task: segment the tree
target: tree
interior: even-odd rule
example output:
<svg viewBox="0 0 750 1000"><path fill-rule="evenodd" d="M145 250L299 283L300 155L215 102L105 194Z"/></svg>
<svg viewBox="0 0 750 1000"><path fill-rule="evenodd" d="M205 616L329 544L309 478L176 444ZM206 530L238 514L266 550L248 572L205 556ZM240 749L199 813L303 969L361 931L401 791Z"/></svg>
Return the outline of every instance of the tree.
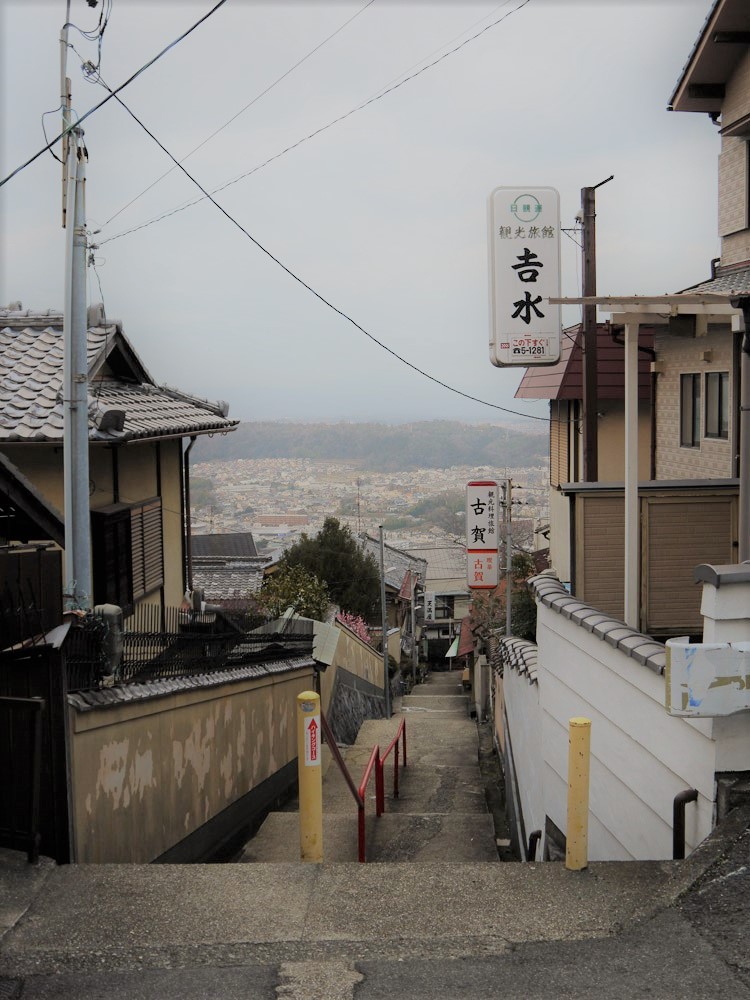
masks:
<svg viewBox="0 0 750 1000"><path fill-rule="evenodd" d="M289 566L282 563L276 573L266 579L257 597L258 602L271 618L279 617L291 606L297 614L303 617L321 620L325 617L330 601L327 588L315 575L301 566Z"/></svg>
<svg viewBox="0 0 750 1000"><path fill-rule="evenodd" d="M373 557L360 547L348 526L342 526L337 518L329 517L324 522L322 529L313 537L303 534L298 542L292 545L281 559L281 566L302 567L325 583L331 598L343 610L362 617L367 621L374 621L380 612L380 582L378 566Z"/></svg>
<svg viewBox="0 0 750 1000"><path fill-rule="evenodd" d="M517 637L536 642L537 607L533 596L525 581L536 573L532 557L529 553L523 552L512 555L511 566L511 574L513 587L511 613L511 620L512 634Z"/></svg>

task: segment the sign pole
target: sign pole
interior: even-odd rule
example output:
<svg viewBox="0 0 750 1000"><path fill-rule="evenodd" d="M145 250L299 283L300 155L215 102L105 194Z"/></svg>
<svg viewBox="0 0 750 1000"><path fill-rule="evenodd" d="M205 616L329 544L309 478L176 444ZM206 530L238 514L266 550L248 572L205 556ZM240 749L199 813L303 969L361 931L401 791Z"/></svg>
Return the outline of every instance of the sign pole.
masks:
<svg viewBox="0 0 750 1000"><path fill-rule="evenodd" d="M505 486L506 543L506 627L505 631L506 637L510 637L512 630L511 622L512 598L512 571L511 518L512 496L512 481L508 477Z"/></svg>
<svg viewBox="0 0 750 1000"><path fill-rule="evenodd" d="M297 696L297 723L299 802L300 858L302 862L322 863L323 859L321 742L320 697L316 692L304 691Z"/></svg>

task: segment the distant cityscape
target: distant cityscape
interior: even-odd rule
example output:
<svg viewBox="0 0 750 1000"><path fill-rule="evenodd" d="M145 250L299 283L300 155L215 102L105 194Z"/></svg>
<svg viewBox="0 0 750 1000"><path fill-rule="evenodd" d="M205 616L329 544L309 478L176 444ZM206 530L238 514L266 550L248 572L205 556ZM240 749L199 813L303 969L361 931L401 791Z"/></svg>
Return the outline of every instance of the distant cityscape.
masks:
<svg viewBox="0 0 750 1000"><path fill-rule="evenodd" d="M314 535L321 528L326 517L335 516L355 533L376 534L382 523L388 543L399 549L464 540L464 500L466 483L478 477L503 481L507 475L513 481L513 545L531 549L535 531L547 525L549 476L547 465L497 470L488 466L415 469L389 472L373 472L353 463L292 458L263 458L194 463L191 472L192 530L194 534L251 531L260 552L284 549L304 533Z"/></svg>

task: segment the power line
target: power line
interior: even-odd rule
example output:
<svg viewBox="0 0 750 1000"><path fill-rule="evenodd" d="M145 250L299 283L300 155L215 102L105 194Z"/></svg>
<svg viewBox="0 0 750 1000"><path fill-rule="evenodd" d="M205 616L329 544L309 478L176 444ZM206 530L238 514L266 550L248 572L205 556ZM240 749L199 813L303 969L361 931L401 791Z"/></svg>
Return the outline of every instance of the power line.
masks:
<svg viewBox="0 0 750 1000"><path fill-rule="evenodd" d="M0 181L0 188L49 150L66 135L79 127L84 121L107 103L117 94L122 91L173 48L182 41L227 2L227 0L219 0L212 8L181 35L169 44L118 87L114 91L110 90L108 96L88 111L75 122L65 129L54 139Z"/></svg>
<svg viewBox="0 0 750 1000"><path fill-rule="evenodd" d="M528 414L492 403L458 389L428 373L403 357L368 331L350 316L331 302L294 272L255 238L222 206L212 196L187 170L130 109L115 92L111 92L121 106L185 175L224 216L250 240L253 244L287 273L292 278L325 305L351 324L376 344L411 369L431 381L462 397L500 411L529 419L538 420L548 423L550 418ZM99 80L105 88L106 84L99 76Z"/></svg>
<svg viewBox="0 0 750 1000"><path fill-rule="evenodd" d="M436 59L347 112L303 137L249 170L213 189L210 194L216 194L254 174L298 147L388 95L419 76L502 22L528 4L531 0L523 0L520 4ZM210 195L206 192L205 196L182 204L147 221L104 240L102 244L124 237L172 216L203 201Z"/></svg>
<svg viewBox="0 0 750 1000"><path fill-rule="evenodd" d="M339 33L368 8L376 0L369 0L365 4L334 31L299 60L285 72L258 94L248 103L222 125L209 135L182 158L180 162L184 162L196 152L248 110L263 97ZM177 168L172 166L110 217L100 228L105 228L117 217Z"/></svg>

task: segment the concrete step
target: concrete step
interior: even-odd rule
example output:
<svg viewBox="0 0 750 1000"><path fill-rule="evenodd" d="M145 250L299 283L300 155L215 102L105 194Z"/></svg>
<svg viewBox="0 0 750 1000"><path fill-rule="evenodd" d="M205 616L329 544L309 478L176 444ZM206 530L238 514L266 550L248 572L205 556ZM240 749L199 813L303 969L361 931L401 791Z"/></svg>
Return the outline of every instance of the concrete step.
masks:
<svg viewBox="0 0 750 1000"><path fill-rule="evenodd" d="M435 695L411 694L403 697L401 707L402 713L409 709L421 708L432 712L441 711L459 712L465 715L468 714L469 699L466 695L458 693L451 695Z"/></svg>
<svg viewBox="0 0 750 1000"><path fill-rule="evenodd" d="M498 860L494 839L494 828L490 814L428 814L387 813L380 817L368 816L366 822L367 862L422 862L433 861L460 862L493 862ZM299 813L269 813L257 835L247 844L239 861L243 863L274 863L299 861ZM356 811L349 815L339 814L323 815L323 856L325 864L358 861L358 824Z"/></svg>

